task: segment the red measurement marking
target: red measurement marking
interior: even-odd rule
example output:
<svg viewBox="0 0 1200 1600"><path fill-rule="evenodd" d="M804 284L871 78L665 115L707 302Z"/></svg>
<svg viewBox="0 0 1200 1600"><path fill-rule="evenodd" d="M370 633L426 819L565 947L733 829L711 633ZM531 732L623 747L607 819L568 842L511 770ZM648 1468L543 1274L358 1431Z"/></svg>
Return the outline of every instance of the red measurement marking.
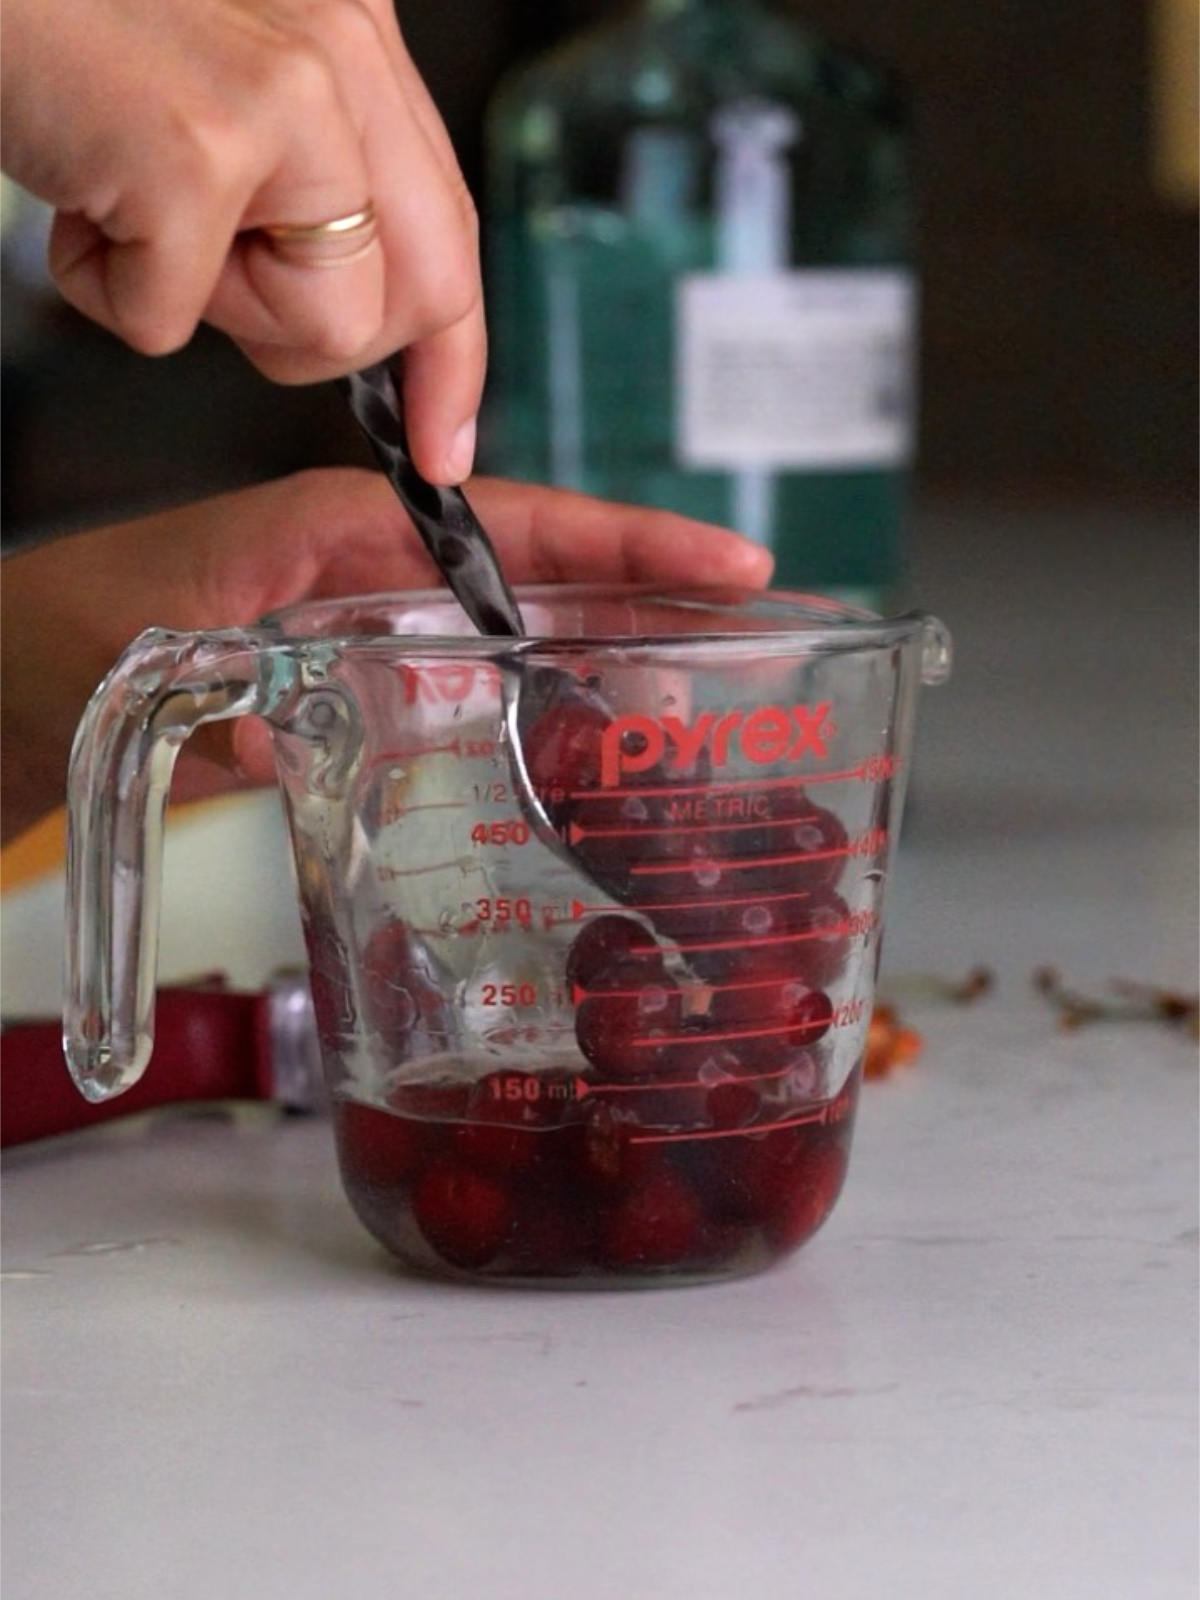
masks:
<svg viewBox="0 0 1200 1600"><path fill-rule="evenodd" d="M651 1133L631 1136L630 1142L634 1144L647 1143L673 1142L764 1134L787 1128L811 1124L822 1124L828 1122L831 1102L827 1102L815 1112L769 1124L750 1125L735 1128L667 1133Z"/></svg>
<svg viewBox="0 0 1200 1600"><path fill-rule="evenodd" d="M672 940L672 946L682 952L690 952L767 947L790 942L797 942L819 938L839 938L867 932L874 927L874 922L855 927L845 921L830 926L791 934L775 935L757 938L745 938L721 941L708 941Z"/></svg>
<svg viewBox="0 0 1200 1600"><path fill-rule="evenodd" d="M803 981L797 976L777 975L770 977L739 982L713 983L699 981L682 985L681 992L685 995L698 995L734 992L747 989L768 988L780 988L786 985ZM572 1004L577 1006L588 999L638 998L649 988L657 987L652 981L635 989L619 989L589 990L577 985L572 986L571 996ZM635 952L640 948L646 953L657 953L659 948L656 944L635 948Z"/></svg>
<svg viewBox="0 0 1200 1600"><path fill-rule="evenodd" d="M643 912L700 909L717 906L727 908L745 904L763 904L786 900L800 900L810 898L810 890L802 890L764 894L754 894L736 897L728 896L712 899L700 899L690 898L675 902L641 902L629 909Z"/></svg>
<svg viewBox="0 0 1200 1600"><path fill-rule="evenodd" d="M870 762L881 760L875 756L853 768L835 772L812 772L791 776L762 779L746 779L728 783L674 784L659 786L611 787L573 791L567 797L573 800L605 800L614 798L676 796L700 793L717 795L782 788L802 788L813 784L867 778ZM899 770L899 762L895 761L890 769L892 774Z"/></svg>
<svg viewBox="0 0 1200 1600"><path fill-rule="evenodd" d="M671 948L686 952L766 947L779 944L824 937L828 938L853 937L873 931L878 920L873 916L857 924L842 922L797 933L705 942L676 939L667 941ZM626 907L618 906L589 908L616 912L623 910L664 909L637 905ZM689 909L698 902L690 900L681 903L676 909ZM575 902L579 909L574 916L582 916L588 909ZM561 925L563 919L545 924L549 926ZM649 950L657 947L648 942L644 948ZM721 904L730 904L738 902L725 901ZM760 897L750 897L756 903Z"/></svg>
<svg viewBox="0 0 1200 1600"><path fill-rule="evenodd" d="M444 802L429 802L412 805L399 804L392 808L395 814L395 820L420 812L445 809L461 809L466 808L468 801L446 801Z"/></svg>
<svg viewBox="0 0 1200 1600"><path fill-rule="evenodd" d="M403 868L382 865L376 868L377 879L382 882L388 882L396 879L419 875L431 872L438 872L458 867L460 863L459 857L451 860Z"/></svg>
<svg viewBox="0 0 1200 1600"><path fill-rule="evenodd" d="M789 1066L763 1072L719 1079L711 1085L694 1078L670 1081L658 1079L643 1083L617 1083L590 1085L580 1078L575 1080L576 1098L582 1098L587 1094L652 1092L660 1090L701 1090L706 1091L725 1083L742 1083L772 1080L787 1076L793 1069Z"/></svg>
<svg viewBox="0 0 1200 1600"><path fill-rule="evenodd" d="M803 1023L785 1023L757 1029L665 1034L657 1036L636 1036L628 1042L634 1047L653 1047L682 1044L719 1043L731 1040L770 1037L828 1027L830 1018L826 1017Z"/></svg>
<svg viewBox="0 0 1200 1600"><path fill-rule="evenodd" d="M446 744L393 749L381 752L374 758L372 769L394 763L401 763L439 754L452 754L458 757L462 755L461 741L457 738Z"/></svg>
<svg viewBox="0 0 1200 1600"><path fill-rule="evenodd" d="M575 844L586 838L650 837L659 834L681 835L694 833L736 831L765 828L773 826L802 826L807 818L802 814L791 818L762 818L737 822L712 822L687 824L667 823L625 828L609 828L589 827L573 822L568 826L568 843Z"/></svg>
<svg viewBox="0 0 1200 1600"><path fill-rule="evenodd" d="M741 858L722 859L697 857L685 862L647 863L634 863L630 868L631 874L650 875L665 875L699 871L708 868L724 870L741 870L839 858L852 853L852 846L846 846L823 851L806 851L773 856L749 856Z"/></svg>
<svg viewBox="0 0 1200 1600"><path fill-rule="evenodd" d="M746 904L762 904L786 900L802 900L810 897L810 890L802 890L763 894L755 894L737 897L728 896L714 899L699 899L692 897L680 901L668 902L641 902L627 907L608 905L588 905L578 901L572 902L572 917L561 921L577 920L587 915L625 910L641 913L701 909L712 907L726 908Z"/></svg>

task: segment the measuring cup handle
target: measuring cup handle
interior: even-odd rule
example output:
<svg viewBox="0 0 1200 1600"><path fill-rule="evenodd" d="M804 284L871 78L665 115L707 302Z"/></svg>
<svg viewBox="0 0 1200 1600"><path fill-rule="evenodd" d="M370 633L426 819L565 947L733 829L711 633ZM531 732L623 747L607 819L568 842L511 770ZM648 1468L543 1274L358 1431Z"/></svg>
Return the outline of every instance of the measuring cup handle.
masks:
<svg viewBox="0 0 1200 1600"><path fill-rule="evenodd" d="M74 1081L89 1100L101 1101L127 1090L140 1078L152 1051L164 814L175 759L183 742L199 724L275 710L292 690L294 676L280 647L244 630L195 635L153 630L142 634L126 651L89 702L73 743L68 782L69 821L67 877L64 1049Z"/></svg>

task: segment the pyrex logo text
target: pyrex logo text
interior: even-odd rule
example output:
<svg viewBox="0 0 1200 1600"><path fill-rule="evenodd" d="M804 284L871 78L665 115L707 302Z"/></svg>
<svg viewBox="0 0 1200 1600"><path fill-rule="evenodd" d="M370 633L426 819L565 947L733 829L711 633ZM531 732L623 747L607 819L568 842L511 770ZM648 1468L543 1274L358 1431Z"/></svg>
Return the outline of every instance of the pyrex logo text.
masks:
<svg viewBox="0 0 1200 1600"><path fill-rule="evenodd" d="M604 729L601 742L601 786L616 787L622 776L646 771L663 761L669 773L689 769L707 748L714 768L729 761L731 748L749 762L760 765L796 761L808 754L821 761L828 758L827 742L833 730L827 722L832 704L826 701L813 706L763 706L752 711L702 712L690 724L670 714L659 718L636 714L618 716Z"/></svg>

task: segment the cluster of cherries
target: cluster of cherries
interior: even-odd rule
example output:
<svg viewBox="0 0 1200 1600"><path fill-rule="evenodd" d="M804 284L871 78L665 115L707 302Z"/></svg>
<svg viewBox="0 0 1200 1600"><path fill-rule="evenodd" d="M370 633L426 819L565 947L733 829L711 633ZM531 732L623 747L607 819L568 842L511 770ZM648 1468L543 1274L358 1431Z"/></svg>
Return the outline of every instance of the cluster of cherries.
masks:
<svg viewBox="0 0 1200 1600"><path fill-rule="evenodd" d="M749 1104L723 1085L709 1091L710 1138L697 1130L622 1120L600 1096L565 1110L544 1095L546 1079L536 1078L544 1097L524 1104L518 1121L509 1102L493 1094L521 1081L521 1074L498 1073L459 1095L458 1118L449 1089L431 1091L425 1115L396 1114L354 1101L340 1101L336 1110L339 1152L347 1193L364 1223L389 1249L417 1265L508 1278L559 1278L640 1274L717 1274L765 1264L800 1245L824 1222L844 1180L858 1082L856 1074L820 1119L759 1128L739 1120Z"/></svg>
<svg viewBox="0 0 1200 1600"><path fill-rule="evenodd" d="M569 701L547 712L526 742L529 773L588 877L631 914L610 909L584 917L566 962L583 1071L499 1071L476 1082L404 1087L388 1111L349 1100L336 1107L339 1152L346 1189L362 1220L388 1247L418 1265L511 1279L716 1274L768 1263L804 1242L828 1216L844 1179L859 1079L856 1071L832 1102L821 1098L833 1011L826 989L849 957L848 909L834 889L848 854L843 824L795 784L715 783L701 762L681 773L650 766L635 785L601 790L597 754L605 719L585 702ZM397 1044L413 1017L391 1017L386 995L415 993L401 925L386 948L368 954L367 983L381 996L374 1031Z"/></svg>

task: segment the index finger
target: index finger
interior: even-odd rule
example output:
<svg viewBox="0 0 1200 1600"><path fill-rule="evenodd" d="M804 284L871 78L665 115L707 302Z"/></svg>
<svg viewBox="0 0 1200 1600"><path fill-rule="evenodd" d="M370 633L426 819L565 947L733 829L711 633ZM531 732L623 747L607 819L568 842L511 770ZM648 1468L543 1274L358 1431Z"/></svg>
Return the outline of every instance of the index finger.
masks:
<svg viewBox="0 0 1200 1600"><path fill-rule="evenodd" d="M608 581L689 583L763 587L769 582L774 564L770 551L731 531L673 513L607 502L567 490L538 487L489 478L476 478L467 485L467 494L493 539L507 576L514 582Z"/></svg>

